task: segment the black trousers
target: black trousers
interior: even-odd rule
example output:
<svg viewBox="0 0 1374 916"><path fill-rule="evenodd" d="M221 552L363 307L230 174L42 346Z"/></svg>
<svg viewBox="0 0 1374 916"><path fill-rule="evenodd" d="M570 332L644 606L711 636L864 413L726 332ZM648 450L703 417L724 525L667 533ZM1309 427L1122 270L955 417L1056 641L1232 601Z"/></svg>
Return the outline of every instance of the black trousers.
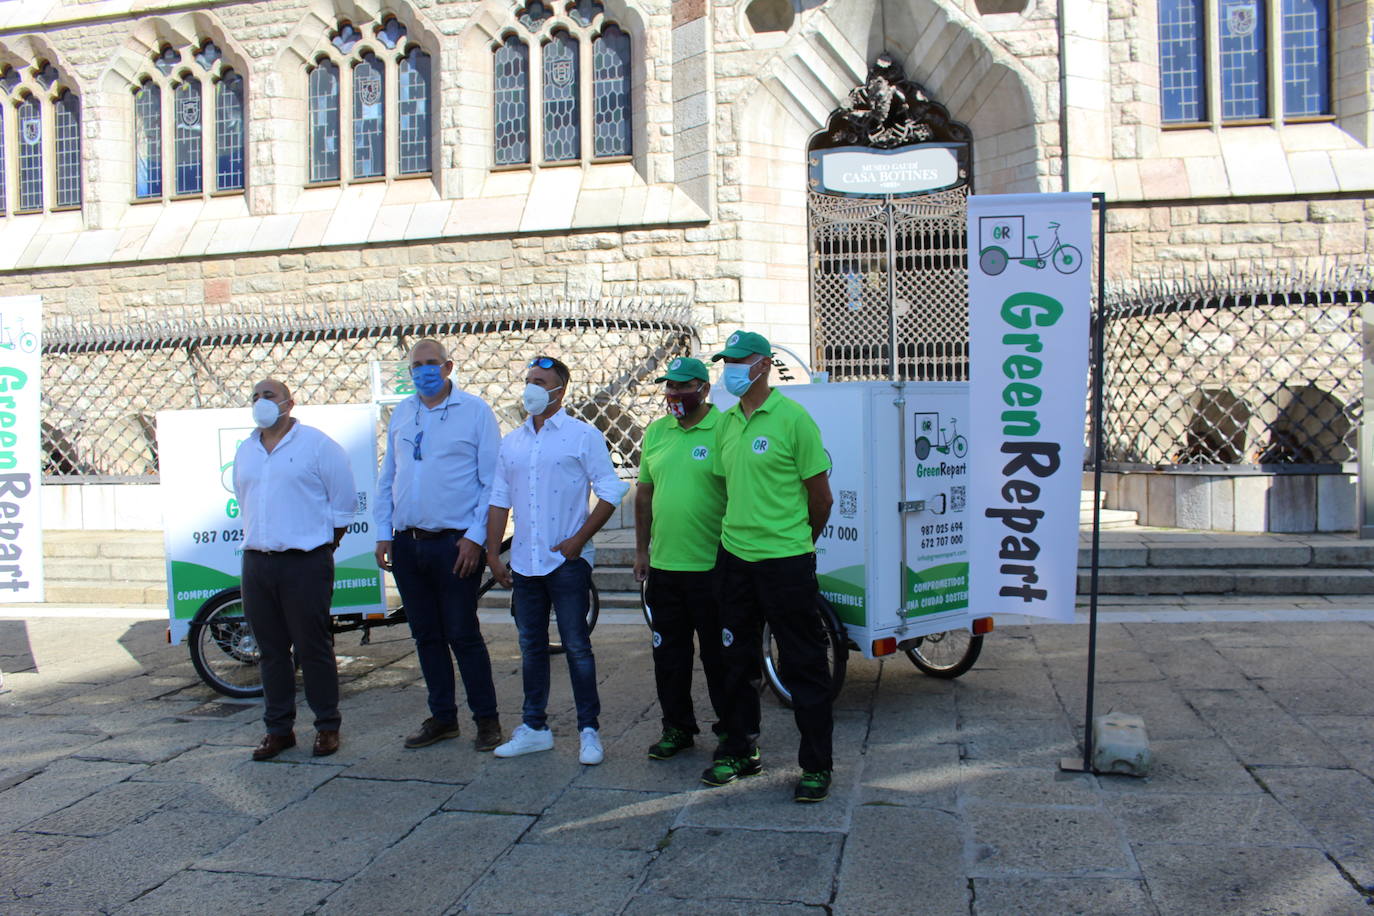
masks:
<svg viewBox="0 0 1374 916"><path fill-rule="evenodd" d="M691 693L694 662L694 634L698 645L709 698L719 726L724 707L723 685L724 677L714 571L670 571L650 567L644 595L653 619L652 647L657 691L664 726L681 729L691 734L699 734Z"/></svg>
<svg viewBox="0 0 1374 916"><path fill-rule="evenodd" d="M260 648L260 668L264 689L264 721L268 734L284 735L292 731L295 717L295 664L300 665L307 703L314 714L316 730L337 730L340 724L338 675L329 616L334 578L334 563L331 545L327 544L311 551L270 553L244 550L241 585L245 614Z"/></svg>
<svg viewBox="0 0 1374 916"><path fill-rule="evenodd" d="M721 547L716 570L725 678L723 688L727 755L744 756L756 745L760 727L761 640L764 621L770 625L779 650L780 673L793 697L794 718L800 734L798 764L807 771L832 769L832 688L825 635L815 607L818 593L814 554L752 561L743 560Z"/></svg>

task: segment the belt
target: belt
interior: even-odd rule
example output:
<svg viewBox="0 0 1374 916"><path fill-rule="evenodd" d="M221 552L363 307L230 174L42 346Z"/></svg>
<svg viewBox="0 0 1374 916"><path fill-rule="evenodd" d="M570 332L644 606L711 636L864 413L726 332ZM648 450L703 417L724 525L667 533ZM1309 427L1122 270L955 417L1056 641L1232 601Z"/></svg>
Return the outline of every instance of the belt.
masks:
<svg viewBox="0 0 1374 916"><path fill-rule="evenodd" d="M415 540L436 540L451 536L460 537L465 533L465 529L445 529L434 531L418 528L407 528L396 533L400 535L408 536Z"/></svg>
<svg viewBox="0 0 1374 916"><path fill-rule="evenodd" d="M256 553L266 555L303 555L312 554L321 550L333 548L333 542L327 542L314 548L308 550L295 548L291 548L280 550L264 550L249 548L245 548L246 552Z"/></svg>

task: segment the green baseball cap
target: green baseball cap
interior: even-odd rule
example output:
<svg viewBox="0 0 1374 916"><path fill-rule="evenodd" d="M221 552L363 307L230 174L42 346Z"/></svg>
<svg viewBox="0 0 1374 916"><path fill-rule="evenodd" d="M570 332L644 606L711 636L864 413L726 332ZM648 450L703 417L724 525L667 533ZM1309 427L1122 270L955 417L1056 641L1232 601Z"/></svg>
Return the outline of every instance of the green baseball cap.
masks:
<svg viewBox="0 0 1374 916"><path fill-rule="evenodd" d="M657 384L668 380L680 382L696 379L709 382L710 378L708 369L700 360L690 357L676 357L670 361L664 375L654 380Z"/></svg>
<svg viewBox="0 0 1374 916"><path fill-rule="evenodd" d="M740 358L755 354L760 354L771 357L773 354L768 340L760 334L741 330L735 332L726 340L726 348L712 356L712 361L728 358Z"/></svg>

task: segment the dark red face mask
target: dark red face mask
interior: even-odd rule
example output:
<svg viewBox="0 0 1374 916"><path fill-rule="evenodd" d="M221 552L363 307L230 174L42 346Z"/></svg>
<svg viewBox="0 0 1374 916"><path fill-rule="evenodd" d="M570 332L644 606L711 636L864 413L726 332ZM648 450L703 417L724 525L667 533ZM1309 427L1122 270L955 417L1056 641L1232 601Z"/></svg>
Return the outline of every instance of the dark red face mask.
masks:
<svg viewBox="0 0 1374 916"><path fill-rule="evenodd" d="M702 404L702 392L700 387L692 391L671 392L664 395L668 412L672 416L681 419L695 411Z"/></svg>

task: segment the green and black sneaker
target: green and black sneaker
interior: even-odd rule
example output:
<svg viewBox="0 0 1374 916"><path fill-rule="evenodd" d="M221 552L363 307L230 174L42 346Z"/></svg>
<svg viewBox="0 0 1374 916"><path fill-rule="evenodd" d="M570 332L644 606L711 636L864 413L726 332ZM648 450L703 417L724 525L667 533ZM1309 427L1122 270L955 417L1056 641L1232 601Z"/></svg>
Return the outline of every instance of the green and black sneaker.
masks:
<svg viewBox="0 0 1374 916"><path fill-rule="evenodd" d="M694 746L694 738L688 731L666 725L659 740L648 749L647 756L653 760L665 760L674 756L679 752Z"/></svg>
<svg viewBox="0 0 1374 916"><path fill-rule="evenodd" d="M755 775L762 773L761 756L757 748L754 748L750 755L741 757L726 756L714 761L712 765L703 772L701 779L704 784L715 787L726 785L744 777Z"/></svg>
<svg viewBox="0 0 1374 916"><path fill-rule="evenodd" d="M828 796L831 780L831 771L823 770L821 771L804 771L796 785L794 795L794 801L804 803L819 802L825 800Z"/></svg>

